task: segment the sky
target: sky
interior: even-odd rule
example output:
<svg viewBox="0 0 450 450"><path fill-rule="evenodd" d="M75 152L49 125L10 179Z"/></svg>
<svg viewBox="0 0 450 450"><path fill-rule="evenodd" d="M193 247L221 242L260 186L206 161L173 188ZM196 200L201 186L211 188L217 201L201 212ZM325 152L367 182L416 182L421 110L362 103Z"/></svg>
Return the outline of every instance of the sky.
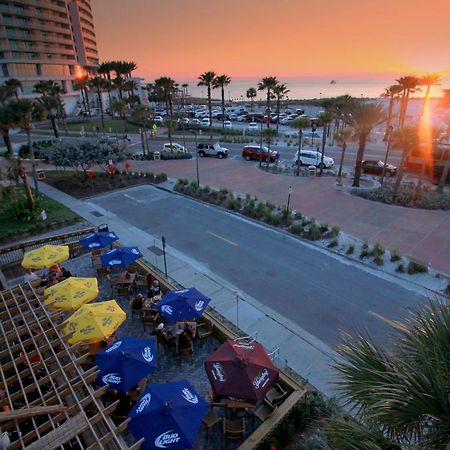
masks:
<svg viewBox="0 0 450 450"><path fill-rule="evenodd" d="M344 77L351 78L397 76L439 71L444 77L450 76L450 27L448 23L450 15L450 0L197 0L92 0L98 48L101 61L115 59L134 60L139 68L134 74L149 80L165 75L182 80L192 80L208 70L227 74L235 79L256 78L273 75L283 78L313 77L334 78Z"/></svg>

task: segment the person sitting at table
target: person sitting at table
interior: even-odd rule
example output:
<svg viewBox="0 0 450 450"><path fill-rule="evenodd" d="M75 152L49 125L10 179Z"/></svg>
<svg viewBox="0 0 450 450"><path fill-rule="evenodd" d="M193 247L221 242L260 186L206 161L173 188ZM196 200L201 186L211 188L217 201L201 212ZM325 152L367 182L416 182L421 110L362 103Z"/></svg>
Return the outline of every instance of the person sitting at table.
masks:
<svg viewBox="0 0 450 450"><path fill-rule="evenodd" d="M192 354L192 336L191 332L189 328L186 328L179 334L178 339L178 349L182 350L189 349L190 349Z"/></svg>
<svg viewBox="0 0 450 450"><path fill-rule="evenodd" d="M139 293L136 297L131 299L129 303L132 311L134 313L138 313L138 315L141 311L143 306L143 295Z"/></svg>
<svg viewBox="0 0 450 450"><path fill-rule="evenodd" d="M49 269L49 274L54 274L60 276L58 275L62 274L62 270L59 264L53 264Z"/></svg>
<svg viewBox="0 0 450 450"><path fill-rule="evenodd" d="M31 269L27 269L25 274L24 277L24 282L26 283L31 282L38 279L39 278Z"/></svg>
<svg viewBox="0 0 450 450"><path fill-rule="evenodd" d="M146 276L145 281L149 292L151 288L152 288L154 279L153 275L149 272L148 272Z"/></svg>
<svg viewBox="0 0 450 450"><path fill-rule="evenodd" d="M171 333L165 329L164 323L160 323L156 328L155 332L153 334L157 337L158 343L159 341L162 345L166 345L171 346L175 345L175 336Z"/></svg>
<svg viewBox="0 0 450 450"><path fill-rule="evenodd" d="M58 277L63 280L64 280L68 278L72 277L72 275L70 271L67 268L63 267L61 269L62 272L60 276Z"/></svg>
<svg viewBox="0 0 450 450"><path fill-rule="evenodd" d="M151 300L156 301L154 300L159 300L161 295L161 291L158 280L154 280L153 283L153 284L147 295Z"/></svg>

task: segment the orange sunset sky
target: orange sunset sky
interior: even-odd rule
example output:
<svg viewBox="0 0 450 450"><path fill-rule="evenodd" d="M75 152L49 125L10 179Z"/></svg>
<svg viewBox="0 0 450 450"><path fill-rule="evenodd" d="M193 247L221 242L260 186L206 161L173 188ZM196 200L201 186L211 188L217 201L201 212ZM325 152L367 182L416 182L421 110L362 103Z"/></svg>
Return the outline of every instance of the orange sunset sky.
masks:
<svg viewBox="0 0 450 450"><path fill-rule="evenodd" d="M205 70L213 70L217 73L225 73L235 78L257 77L272 75L282 77L321 76L328 77L345 76L349 77L368 76L372 78L435 71L446 77L450 75L450 0L182 0L92 0L99 52L101 61L112 59L134 60L139 67L135 74L149 80L165 74L180 79L194 79Z"/></svg>

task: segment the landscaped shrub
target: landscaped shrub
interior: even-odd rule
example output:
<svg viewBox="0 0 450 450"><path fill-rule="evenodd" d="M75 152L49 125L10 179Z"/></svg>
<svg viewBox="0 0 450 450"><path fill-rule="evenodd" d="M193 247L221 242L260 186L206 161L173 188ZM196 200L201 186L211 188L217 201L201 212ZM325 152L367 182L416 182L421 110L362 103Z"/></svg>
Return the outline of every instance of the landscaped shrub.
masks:
<svg viewBox="0 0 450 450"><path fill-rule="evenodd" d="M303 232L303 227L301 223L295 222L290 225L290 232L296 235L301 235Z"/></svg>
<svg viewBox="0 0 450 450"><path fill-rule="evenodd" d="M207 185L206 184L203 188L203 192L206 194L209 194L211 192L211 188Z"/></svg>
<svg viewBox="0 0 450 450"><path fill-rule="evenodd" d="M398 264L398 265L395 270L397 271L395 272L404 273L405 271L404 264L402 263Z"/></svg>
<svg viewBox="0 0 450 450"><path fill-rule="evenodd" d="M444 291L445 295L449 296L450 298L450 283L448 283L447 286Z"/></svg>
<svg viewBox="0 0 450 450"><path fill-rule="evenodd" d="M360 258L361 259L363 259L369 256L370 256L370 254L369 245L366 243L364 243L361 249Z"/></svg>
<svg viewBox="0 0 450 450"><path fill-rule="evenodd" d="M315 222L313 223L311 223L309 227L309 231L311 240L315 241L320 239L322 235L321 231Z"/></svg>
<svg viewBox="0 0 450 450"><path fill-rule="evenodd" d="M374 247L372 252L375 257L381 257L385 252L384 248L379 243L375 243Z"/></svg>
<svg viewBox="0 0 450 450"><path fill-rule="evenodd" d="M193 193L197 191L199 187L196 181L194 180L192 180L189 185L190 191L191 192Z"/></svg>
<svg viewBox="0 0 450 450"><path fill-rule="evenodd" d="M384 264L384 260L383 257L378 254L376 254L374 258L374 261L376 265L381 266Z"/></svg>
<svg viewBox="0 0 450 450"><path fill-rule="evenodd" d="M338 237L340 232L340 228L337 226L333 226L330 232L330 237L332 238L336 238Z"/></svg>
<svg viewBox="0 0 450 450"><path fill-rule="evenodd" d="M355 249L355 248L354 244L350 244L347 249L346 252L347 255L353 254Z"/></svg>
<svg viewBox="0 0 450 450"><path fill-rule="evenodd" d="M158 174L157 174L154 181L156 182L154 183L161 183L167 181L168 178L166 173L160 173Z"/></svg>
<svg viewBox="0 0 450 450"><path fill-rule="evenodd" d="M231 196L228 199L227 205L226 207L231 210L239 210L239 205L238 200Z"/></svg>
<svg viewBox="0 0 450 450"><path fill-rule="evenodd" d="M321 224L319 228L321 233L324 234L328 232L329 228L328 224Z"/></svg>
<svg viewBox="0 0 450 450"><path fill-rule="evenodd" d="M395 250L394 250L392 251L391 252L390 261L393 262L400 261L401 259L401 257L399 253Z"/></svg>
<svg viewBox="0 0 450 450"><path fill-rule="evenodd" d="M428 267L424 264L418 261L411 260L408 265L407 269L407 273L409 274L424 273L428 272Z"/></svg>
<svg viewBox="0 0 450 450"><path fill-rule="evenodd" d="M299 211L296 211L294 216L296 220L301 220L303 218L303 214Z"/></svg>
<svg viewBox="0 0 450 450"><path fill-rule="evenodd" d="M339 243L338 239L337 238L333 238L328 244L328 248L332 248L336 247Z"/></svg>

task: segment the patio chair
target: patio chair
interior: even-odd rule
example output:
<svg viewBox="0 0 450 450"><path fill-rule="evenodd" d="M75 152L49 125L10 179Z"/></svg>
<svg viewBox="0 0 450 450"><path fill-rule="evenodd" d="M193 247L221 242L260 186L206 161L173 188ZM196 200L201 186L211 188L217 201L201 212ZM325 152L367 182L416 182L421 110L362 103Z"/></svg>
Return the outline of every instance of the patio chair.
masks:
<svg viewBox="0 0 450 450"><path fill-rule="evenodd" d="M272 405L277 406L281 404L285 399L288 395L288 392L284 390L280 384L276 383L275 385L270 388L265 397Z"/></svg>
<svg viewBox="0 0 450 450"><path fill-rule="evenodd" d="M196 328L196 334L197 336L201 341L203 345L203 340L210 336L212 336L213 330L212 324L209 322L203 322L199 324L198 324Z"/></svg>
<svg viewBox="0 0 450 450"><path fill-rule="evenodd" d="M97 267L97 276L99 277L107 275L109 273L109 269L106 267Z"/></svg>
<svg viewBox="0 0 450 450"><path fill-rule="evenodd" d="M253 416L257 418L263 422L273 415L277 408L277 407L271 404L268 400L264 399L263 403L255 410L252 412Z"/></svg>
<svg viewBox="0 0 450 450"><path fill-rule="evenodd" d="M131 287L129 286L118 286L117 289L117 295L119 296L123 296L128 298L130 295L131 291Z"/></svg>
<svg viewBox="0 0 450 450"><path fill-rule="evenodd" d="M226 418L222 420L223 428L223 432L225 439L226 443L226 447L228 447L228 440L238 440L242 441L244 439L245 429L245 423L244 418L237 420L231 420Z"/></svg>
<svg viewBox="0 0 450 450"><path fill-rule="evenodd" d="M179 349L178 347L177 356L180 358L191 358L193 354L193 347L192 342L190 348L183 349Z"/></svg>
<svg viewBox="0 0 450 450"><path fill-rule="evenodd" d="M214 426L218 424L222 421L222 418L212 409L208 411L208 412L204 417L202 422L205 428L206 434L206 442L208 442L209 436L209 430Z"/></svg>
<svg viewBox="0 0 450 450"><path fill-rule="evenodd" d="M138 272L136 272L136 276L134 282L134 286L139 289L146 288L147 286L147 284L144 276Z"/></svg>
<svg viewBox="0 0 450 450"><path fill-rule="evenodd" d="M156 315L146 315L141 317L144 333L146 329L146 326L151 326L153 329L156 322L158 316Z"/></svg>

